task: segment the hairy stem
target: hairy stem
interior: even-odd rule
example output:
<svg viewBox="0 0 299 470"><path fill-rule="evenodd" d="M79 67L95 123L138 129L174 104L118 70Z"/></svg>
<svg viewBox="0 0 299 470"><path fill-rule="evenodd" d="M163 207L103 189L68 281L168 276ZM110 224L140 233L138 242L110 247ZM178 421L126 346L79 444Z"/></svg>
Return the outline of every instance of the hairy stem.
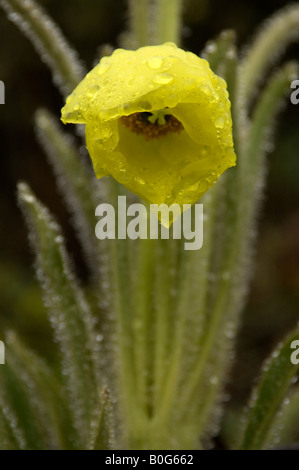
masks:
<svg viewBox="0 0 299 470"><path fill-rule="evenodd" d="M183 4L182 0L157 0L156 5L156 40L159 45L165 42L170 41L180 45L181 39L181 26L182 8Z"/></svg>
<svg viewBox="0 0 299 470"><path fill-rule="evenodd" d="M9 16L31 41L45 63L49 66L52 71L54 81L58 86L64 95L68 95L82 79L85 73L75 51L70 47L59 28L57 26L34 0L1 0L1 5Z"/></svg>

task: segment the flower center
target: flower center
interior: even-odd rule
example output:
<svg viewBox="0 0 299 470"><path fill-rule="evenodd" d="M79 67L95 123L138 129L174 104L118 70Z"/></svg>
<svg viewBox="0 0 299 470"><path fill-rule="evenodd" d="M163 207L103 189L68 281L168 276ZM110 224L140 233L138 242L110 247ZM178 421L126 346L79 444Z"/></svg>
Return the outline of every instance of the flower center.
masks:
<svg viewBox="0 0 299 470"><path fill-rule="evenodd" d="M119 121L123 124L133 132L137 134L143 134L146 140L156 139L164 136L170 133L175 132L179 132L183 130L183 126L181 122L169 113L168 107L164 109L152 112L140 112L132 114L128 116L122 116Z"/></svg>

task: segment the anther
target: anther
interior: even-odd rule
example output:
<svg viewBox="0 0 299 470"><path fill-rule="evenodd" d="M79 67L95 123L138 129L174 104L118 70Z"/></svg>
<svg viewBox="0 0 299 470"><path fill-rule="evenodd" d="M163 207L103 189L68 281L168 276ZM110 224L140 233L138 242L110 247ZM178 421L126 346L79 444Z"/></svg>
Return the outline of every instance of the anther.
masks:
<svg viewBox="0 0 299 470"><path fill-rule="evenodd" d="M123 124L133 132L139 135L143 134L146 140L156 139L164 136L170 133L175 132L179 133L183 130L183 126L181 122L171 114L166 114L165 111L158 111L154 113L147 112L135 113L128 116L122 116L119 121Z"/></svg>

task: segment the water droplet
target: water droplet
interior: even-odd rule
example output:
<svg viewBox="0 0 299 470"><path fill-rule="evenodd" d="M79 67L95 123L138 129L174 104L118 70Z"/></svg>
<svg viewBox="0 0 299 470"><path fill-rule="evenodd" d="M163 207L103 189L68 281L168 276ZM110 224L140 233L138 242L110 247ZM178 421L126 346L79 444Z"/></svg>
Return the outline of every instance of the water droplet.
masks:
<svg viewBox="0 0 299 470"><path fill-rule="evenodd" d="M217 384L219 380L217 376L214 376L210 377L210 382L212 385L216 385Z"/></svg>
<svg viewBox="0 0 299 470"><path fill-rule="evenodd" d="M33 203L35 199L34 198L32 195L28 194L23 194L23 199L24 201L29 203Z"/></svg>
<svg viewBox="0 0 299 470"><path fill-rule="evenodd" d="M200 88L203 93L207 96L211 96L212 94L212 90L210 86L208 85L201 85Z"/></svg>
<svg viewBox="0 0 299 470"><path fill-rule="evenodd" d="M225 333L226 338L229 339L233 339L234 337L234 331L232 330L227 330Z"/></svg>
<svg viewBox="0 0 299 470"><path fill-rule="evenodd" d="M235 335L235 330L236 332L235 326L233 322L229 322L227 325L227 327L225 333L226 338L231 339L233 339Z"/></svg>
<svg viewBox="0 0 299 470"><path fill-rule="evenodd" d="M206 52L210 54L216 52L217 48L216 44L213 42L212 42L208 44L206 48Z"/></svg>
<svg viewBox="0 0 299 470"><path fill-rule="evenodd" d="M101 61L97 71L98 75L102 75L110 68L111 64L110 62L106 61L105 62L103 58L102 61Z"/></svg>
<svg viewBox="0 0 299 470"><path fill-rule="evenodd" d="M176 44L173 42L168 42L164 43L165 46L174 47L172 48L177 48Z"/></svg>
<svg viewBox="0 0 299 470"><path fill-rule="evenodd" d="M153 79L154 83L162 85L165 84L167 84L173 81L174 76L168 73L161 73L156 75L155 75Z"/></svg>
<svg viewBox="0 0 299 470"><path fill-rule="evenodd" d="M153 69L157 69L161 68L161 67L163 63L163 58L159 56L154 56L156 57L151 57L147 62L148 66Z"/></svg>
<svg viewBox="0 0 299 470"><path fill-rule="evenodd" d="M226 58L232 60L236 58L236 53L234 49L229 49L226 54Z"/></svg>
<svg viewBox="0 0 299 470"><path fill-rule="evenodd" d="M135 181L142 185L145 185L146 184L144 180L138 177L137 178L136 176Z"/></svg>
<svg viewBox="0 0 299 470"><path fill-rule="evenodd" d="M219 117L215 120L215 124L216 128L221 129L223 129L224 128L225 122L223 118L221 117Z"/></svg>

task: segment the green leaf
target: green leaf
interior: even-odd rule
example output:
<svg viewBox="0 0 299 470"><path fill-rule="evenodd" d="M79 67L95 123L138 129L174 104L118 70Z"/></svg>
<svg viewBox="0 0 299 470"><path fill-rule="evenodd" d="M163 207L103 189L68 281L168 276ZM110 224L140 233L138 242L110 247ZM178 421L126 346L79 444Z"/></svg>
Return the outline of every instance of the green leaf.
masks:
<svg viewBox="0 0 299 470"><path fill-rule="evenodd" d="M40 5L33 0L1 0L1 5L7 13L9 17L23 32L31 41L38 52L41 58L49 67L52 71L54 81L61 90L63 94L68 95L82 79L85 73L75 51L70 47L59 28L55 24L43 10Z"/></svg>
<svg viewBox="0 0 299 470"><path fill-rule="evenodd" d="M243 254L249 256L250 233L254 227L258 212L258 208L265 180L265 158L267 147L271 141L275 120L288 91L292 80L298 73L298 63L291 62L286 64L273 75L270 79L253 111L252 120L248 133L240 146L238 165L239 181L236 189L239 199L239 206L237 215L240 233L244 241Z"/></svg>
<svg viewBox="0 0 299 470"><path fill-rule="evenodd" d="M45 409L40 407L41 403L37 398L35 388L28 375L26 369L22 370L13 355L9 355L9 351L7 351L7 358L5 366L1 372L1 379L0 386L2 398L1 401L3 403L2 414L6 413L5 402L10 404L10 409L14 412L15 426L17 429L21 429L24 436L25 448L32 450L40 450L47 449L50 443L45 435L46 431L45 423L46 415ZM11 429L13 429L13 420L9 411L7 415L10 419Z"/></svg>
<svg viewBox="0 0 299 470"><path fill-rule="evenodd" d="M253 396L249 405L249 411L245 425L245 429L240 448L243 450L257 450L262 449L273 422L280 407L293 378L298 371L299 365L294 365L291 361L291 355L292 351L291 346L292 342L299 338L299 330L296 330L284 341L272 355L264 367L262 377L259 385Z"/></svg>
<svg viewBox="0 0 299 470"><path fill-rule="evenodd" d="M71 406L77 431L80 432L81 446L86 447L90 433L90 429L99 398L98 394L99 386L99 353L93 325L94 321L82 290L78 284L67 256L62 235L59 227L46 208L39 202L26 184L22 183L18 185L19 200L29 227L31 241L37 257L37 271L45 296L45 300L49 310L51 322L54 328L56 336L62 352L62 359L64 367L64 374L67 380L68 400Z"/></svg>
<svg viewBox="0 0 299 470"><path fill-rule="evenodd" d="M16 415L14 411L11 407L11 403L8 400L9 397L6 397L1 389L3 386L1 383L0 388L0 450L23 450L28 449L22 429L19 426L18 421Z"/></svg>
<svg viewBox="0 0 299 470"><path fill-rule="evenodd" d="M236 49L235 45L236 39L236 33L232 30L223 30L216 39L208 41L201 53L200 56L208 61L212 70L216 73L220 75L224 78L225 73L221 73L221 70L225 71L228 63L233 60L236 60Z"/></svg>
<svg viewBox="0 0 299 470"><path fill-rule="evenodd" d="M234 119L235 111L235 96L237 64L236 34L234 30L223 30L215 40L209 40L201 54L201 56L208 61L212 70L226 81L230 100L232 104L232 113Z"/></svg>
<svg viewBox="0 0 299 470"><path fill-rule="evenodd" d="M279 446L279 448L291 445L299 441L299 424L298 420L299 412L299 391L298 387L292 387L283 402L282 407L272 425L266 441L265 442L264 448L270 449ZM293 382L297 382L297 377L295 377Z"/></svg>
<svg viewBox="0 0 299 470"><path fill-rule="evenodd" d="M248 48L240 66L240 96L242 100L241 106L248 110L248 105L256 90L259 83L266 75L273 63L277 61L288 45L299 37L299 6L296 4L291 4L282 9L277 11L274 15L263 24L252 45Z"/></svg>
<svg viewBox="0 0 299 470"><path fill-rule="evenodd" d="M79 153L69 135L65 134L58 125L55 118L46 110L41 109L36 112L35 121L39 140L44 148L56 175L59 189L70 211L76 232L80 239L82 247L86 255L86 259L90 267L92 272L98 271L100 265L97 240L94 233L95 227L95 209L96 205L95 196L93 191L95 186L95 178L87 166L83 158Z"/></svg>
<svg viewBox="0 0 299 470"><path fill-rule="evenodd" d="M7 353L7 358L1 381L1 391L6 398L7 404L13 411L15 415L15 420L18 424L27 442L27 448L34 449L71 449L76 442L67 403L65 402L62 389L53 373L45 363L19 341L15 334L11 333L6 337ZM20 439L20 432L14 433L12 437ZM14 448L18 448L20 444L14 442ZM5 416L3 406L1 415ZM14 431L12 425L10 429Z"/></svg>
<svg viewBox="0 0 299 470"><path fill-rule="evenodd" d="M253 111L251 128L247 140L247 145L244 145L244 154L240 156L240 164L242 165L243 171L247 175L248 184L252 185L254 179L256 179L262 168L262 158L265 153L266 144L268 143L271 131L272 131L274 122L283 101L290 89L290 83L298 74L299 71L297 62L288 62L271 77L256 106ZM251 194L252 188L249 189ZM248 170L250 173L248 176Z"/></svg>
<svg viewBox="0 0 299 470"><path fill-rule="evenodd" d="M108 389L104 388L101 394L101 398L100 409L98 415L98 419L96 427L94 436L91 442L92 442L91 449L94 450L110 450L112 446L113 434L112 436L111 404Z"/></svg>

